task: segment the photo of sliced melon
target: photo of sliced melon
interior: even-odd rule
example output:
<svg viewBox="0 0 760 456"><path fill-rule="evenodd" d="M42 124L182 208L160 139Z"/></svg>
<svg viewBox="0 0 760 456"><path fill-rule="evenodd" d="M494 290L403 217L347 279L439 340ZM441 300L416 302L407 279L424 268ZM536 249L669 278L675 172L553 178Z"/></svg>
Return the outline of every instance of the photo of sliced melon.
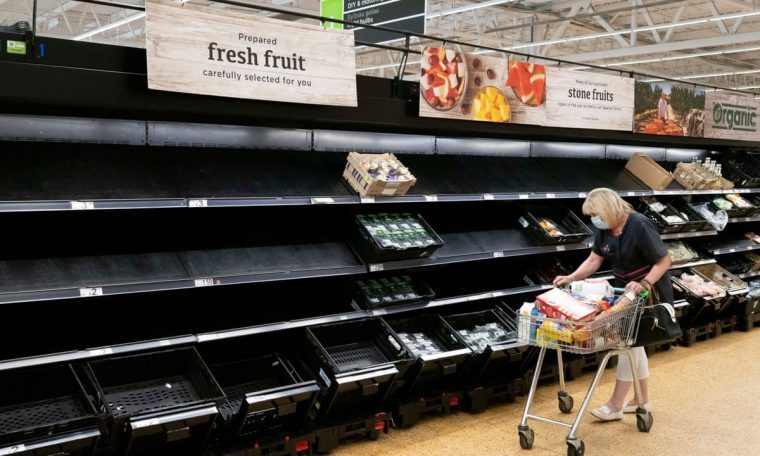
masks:
<svg viewBox="0 0 760 456"><path fill-rule="evenodd" d="M530 106L539 106L545 101L546 73L544 66L521 61L511 60L508 64L508 71L507 80L505 84L513 89L516 97L523 103Z"/></svg>

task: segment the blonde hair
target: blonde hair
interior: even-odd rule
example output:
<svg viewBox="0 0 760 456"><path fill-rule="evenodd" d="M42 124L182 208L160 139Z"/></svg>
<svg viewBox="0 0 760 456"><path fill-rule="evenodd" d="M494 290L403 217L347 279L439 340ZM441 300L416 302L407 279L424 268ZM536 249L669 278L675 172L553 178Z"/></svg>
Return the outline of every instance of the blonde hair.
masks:
<svg viewBox="0 0 760 456"><path fill-rule="evenodd" d="M582 206L582 210L585 215L598 215L610 227L616 227L620 225L627 214L634 212L633 207L619 196L617 192L608 188L596 188L587 194L587 197Z"/></svg>

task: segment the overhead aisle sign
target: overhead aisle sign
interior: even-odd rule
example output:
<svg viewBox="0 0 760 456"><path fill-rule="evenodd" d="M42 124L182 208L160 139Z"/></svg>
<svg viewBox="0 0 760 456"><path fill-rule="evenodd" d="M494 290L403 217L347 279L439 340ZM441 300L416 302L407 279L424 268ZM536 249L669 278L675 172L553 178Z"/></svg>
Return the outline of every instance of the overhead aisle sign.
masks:
<svg viewBox="0 0 760 456"><path fill-rule="evenodd" d="M634 80L630 78L557 69L548 67L546 76L548 81L546 99L546 126L573 128L584 128L608 130L631 130L634 105Z"/></svg>
<svg viewBox="0 0 760 456"><path fill-rule="evenodd" d="M760 141L760 103L751 97L723 92L707 92L706 97L705 128L705 137L712 138Z"/></svg>
<svg viewBox="0 0 760 456"><path fill-rule="evenodd" d="M320 12L321 16L353 22L358 24L379 26L422 34L425 33L426 0L320 0ZM402 34L369 29L359 26L344 25L339 23L326 22L325 26L330 28L352 30L357 41L372 43L380 43L402 38Z"/></svg>
<svg viewBox="0 0 760 456"><path fill-rule="evenodd" d="M149 89L239 98L338 106L357 106L354 37L350 31L325 29L321 27L187 4L179 5L169 0L146 0L146 46Z"/></svg>

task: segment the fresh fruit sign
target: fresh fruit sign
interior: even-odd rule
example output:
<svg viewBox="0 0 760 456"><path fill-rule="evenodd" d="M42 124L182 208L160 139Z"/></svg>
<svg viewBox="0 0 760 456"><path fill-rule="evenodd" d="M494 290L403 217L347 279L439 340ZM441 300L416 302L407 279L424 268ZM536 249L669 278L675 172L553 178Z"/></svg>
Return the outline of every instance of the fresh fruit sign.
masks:
<svg viewBox="0 0 760 456"><path fill-rule="evenodd" d="M146 47L149 89L250 99L343 106L357 106L354 39L352 32L341 30L325 30L321 27L187 4L179 5L169 0L146 0Z"/></svg>
<svg viewBox="0 0 760 456"><path fill-rule="evenodd" d="M463 53L458 46L444 48L436 47L426 48L422 54L420 78L420 116L505 123L511 122L542 125L544 121L544 108L546 80L546 71L544 66L518 61L509 61L503 57L488 57L480 55Z"/></svg>

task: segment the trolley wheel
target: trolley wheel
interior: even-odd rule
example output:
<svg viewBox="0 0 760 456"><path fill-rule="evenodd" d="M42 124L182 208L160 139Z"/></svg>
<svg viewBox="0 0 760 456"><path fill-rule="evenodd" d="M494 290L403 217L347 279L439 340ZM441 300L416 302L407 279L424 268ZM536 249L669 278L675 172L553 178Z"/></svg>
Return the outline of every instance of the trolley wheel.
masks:
<svg viewBox="0 0 760 456"><path fill-rule="evenodd" d="M585 453L585 443L581 440L577 440L572 442L567 442L568 447L567 450L567 456L583 456Z"/></svg>
<svg viewBox="0 0 760 456"><path fill-rule="evenodd" d="M646 411L642 408L638 408L636 413L637 419L637 427L640 432L648 432L651 430L653 423L653 417L651 413Z"/></svg>
<svg viewBox="0 0 760 456"><path fill-rule="evenodd" d="M526 426L523 428L522 426L518 426L519 438L521 448L528 450L532 449L533 444L535 435L533 430Z"/></svg>
<svg viewBox="0 0 760 456"><path fill-rule="evenodd" d="M571 413L574 405L573 397L568 394L564 391L559 391L558 396L559 408L561 412L566 414Z"/></svg>

